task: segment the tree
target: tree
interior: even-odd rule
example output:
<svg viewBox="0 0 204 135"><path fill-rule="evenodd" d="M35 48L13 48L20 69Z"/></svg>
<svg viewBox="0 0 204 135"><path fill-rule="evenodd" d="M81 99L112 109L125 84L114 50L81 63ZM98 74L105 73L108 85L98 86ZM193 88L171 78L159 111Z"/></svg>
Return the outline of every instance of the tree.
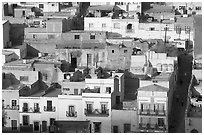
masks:
<svg viewBox="0 0 204 135"><path fill-rule="evenodd" d="M77 70L73 75L72 77L71 75L70 81L73 82L79 82L84 80L83 75L81 71Z"/></svg>
<svg viewBox="0 0 204 135"><path fill-rule="evenodd" d="M96 69L97 74L97 78L100 79L105 79L110 77L110 74L106 72L108 71L105 71L102 67L98 67L100 68Z"/></svg>

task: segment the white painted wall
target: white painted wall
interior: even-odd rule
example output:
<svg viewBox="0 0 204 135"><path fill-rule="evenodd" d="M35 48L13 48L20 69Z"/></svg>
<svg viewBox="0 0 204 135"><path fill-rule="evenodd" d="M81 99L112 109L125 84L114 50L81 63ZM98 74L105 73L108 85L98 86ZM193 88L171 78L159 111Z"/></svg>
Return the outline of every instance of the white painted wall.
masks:
<svg viewBox="0 0 204 135"><path fill-rule="evenodd" d="M151 80L140 80L139 88L140 87L142 87L150 85L155 84L168 88L169 88L169 81L168 80L166 81L159 81L159 79L157 83L156 83Z"/></svg>

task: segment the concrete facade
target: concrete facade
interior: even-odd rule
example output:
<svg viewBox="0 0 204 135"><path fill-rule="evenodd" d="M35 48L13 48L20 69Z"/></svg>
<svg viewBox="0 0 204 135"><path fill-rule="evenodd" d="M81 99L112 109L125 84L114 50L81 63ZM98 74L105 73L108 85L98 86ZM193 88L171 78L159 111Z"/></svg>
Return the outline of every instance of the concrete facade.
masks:
<svg viewBox="0 0 204 135"><path fill-rule="evenodd" d="M3 48L11 47L10 38L10 33L9 35L10 31L10 25L9 21L4 20L2 24L3 26Z"/></svg>

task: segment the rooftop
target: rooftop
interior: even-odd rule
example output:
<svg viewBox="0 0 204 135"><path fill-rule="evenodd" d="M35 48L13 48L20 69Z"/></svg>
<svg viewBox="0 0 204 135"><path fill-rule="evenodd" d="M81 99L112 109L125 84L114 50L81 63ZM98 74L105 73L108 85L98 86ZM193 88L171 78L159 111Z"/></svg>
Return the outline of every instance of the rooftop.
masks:
<svg viewBox="0 0 204 135"><path fill-rule="evenodd" d="M11 85L8 87L3 90L19 90L27 86L24 84L14 84L12 85Z"/></svg>
<svg viewBox="0 0 204 135"><path fill-rule="evenodd" d="M171 74L172 73L161 73L158 75L153 77L152 80L159 81L169 81Z"/></svg>
<svg viewBox="0 0 204 135"><path fill-rule="evenodd" d="M97 5L95 6L91 6L86 10L98 10L111 11L114 9L114 5Z"/></svg>
<svg viewBox="0 0 204 135"><path fill-rule="evenodd" d="M157 5L153 5L153 7L146 11L144 12L149 13L162 13L166 12L171 13L173 12L173 8L171 6Z"/></svg>
<svg viewBox="0 0 204 135"><path fill-rule="evenodd" d="M9 56L10 55L14 53L15 52L4 50L2 50L2 54L5 55Z"/></svg>
<svg viewBox="0 0 204 135"><path fill-rule="evenodd" d="M8 20L2 20L2 24L4 25Z"/></svg>
<svg viewBox="0 0 204 135"><path fill-rule="evenodd" d="M153 84L151 85L150 85L138 88L138 91L151 91L164 92L168 92L169 89L165 87L157 85L158 84Z"/></svg>

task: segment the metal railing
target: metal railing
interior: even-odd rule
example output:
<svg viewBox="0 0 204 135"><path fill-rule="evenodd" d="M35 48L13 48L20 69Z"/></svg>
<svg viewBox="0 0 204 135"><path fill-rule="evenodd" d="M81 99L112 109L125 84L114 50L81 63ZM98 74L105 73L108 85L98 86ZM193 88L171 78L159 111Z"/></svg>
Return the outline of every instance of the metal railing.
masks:
<svg viewBox="0 0 204 135"><path fill-rule="evenodd" d="M165 110L153 110L147 109L143 110L145 109L141 110L140 108L139 113L141 115L152 115L159 116L163 116L167 115L165 114Z"/></svg>
<svg viewBox="0 0 204 135"><path fill-rule="evenodd" d="M85 109L84 111L86 116L103 116L101 117L105 116L109 116L109 109L104 110L102 109L92 109L94 110Z"/></svg>
<svg viewBox="0 0 204 135"><path fill-rule="evenodd" d="M22 108L22 112L27 113L40 113L40 108L39 107L37 108L29 107L31 108L23 107Z"/></svg>
<svg viewBox="0 0 204 135"><path fill-rule="evenodd" d="M14 106L8 105L4 106L3 105L3 109L8 110L19 110L19 105Z"/></svg>
<svg viewBox="0 0 204 135"><path fill-rule="evenodd" d="M77 117L77 112L72 112L66 111L66 116L69 117Z"/></svg>
<svg viewBox="0 0 204 135"><path fill-rule="evenodd" d="M139 129L142 130L151 130L164 131L166 130L166 125L150 124L151 123L144 124L146 123L139 123Z"/></svg>
<svg viewBox="0 0 204 135"><path fill-rule="evenodd" d="M55 112L56 111L55 106L47 107L49 106L44 106L44 111L51 112Z"/></svg>

